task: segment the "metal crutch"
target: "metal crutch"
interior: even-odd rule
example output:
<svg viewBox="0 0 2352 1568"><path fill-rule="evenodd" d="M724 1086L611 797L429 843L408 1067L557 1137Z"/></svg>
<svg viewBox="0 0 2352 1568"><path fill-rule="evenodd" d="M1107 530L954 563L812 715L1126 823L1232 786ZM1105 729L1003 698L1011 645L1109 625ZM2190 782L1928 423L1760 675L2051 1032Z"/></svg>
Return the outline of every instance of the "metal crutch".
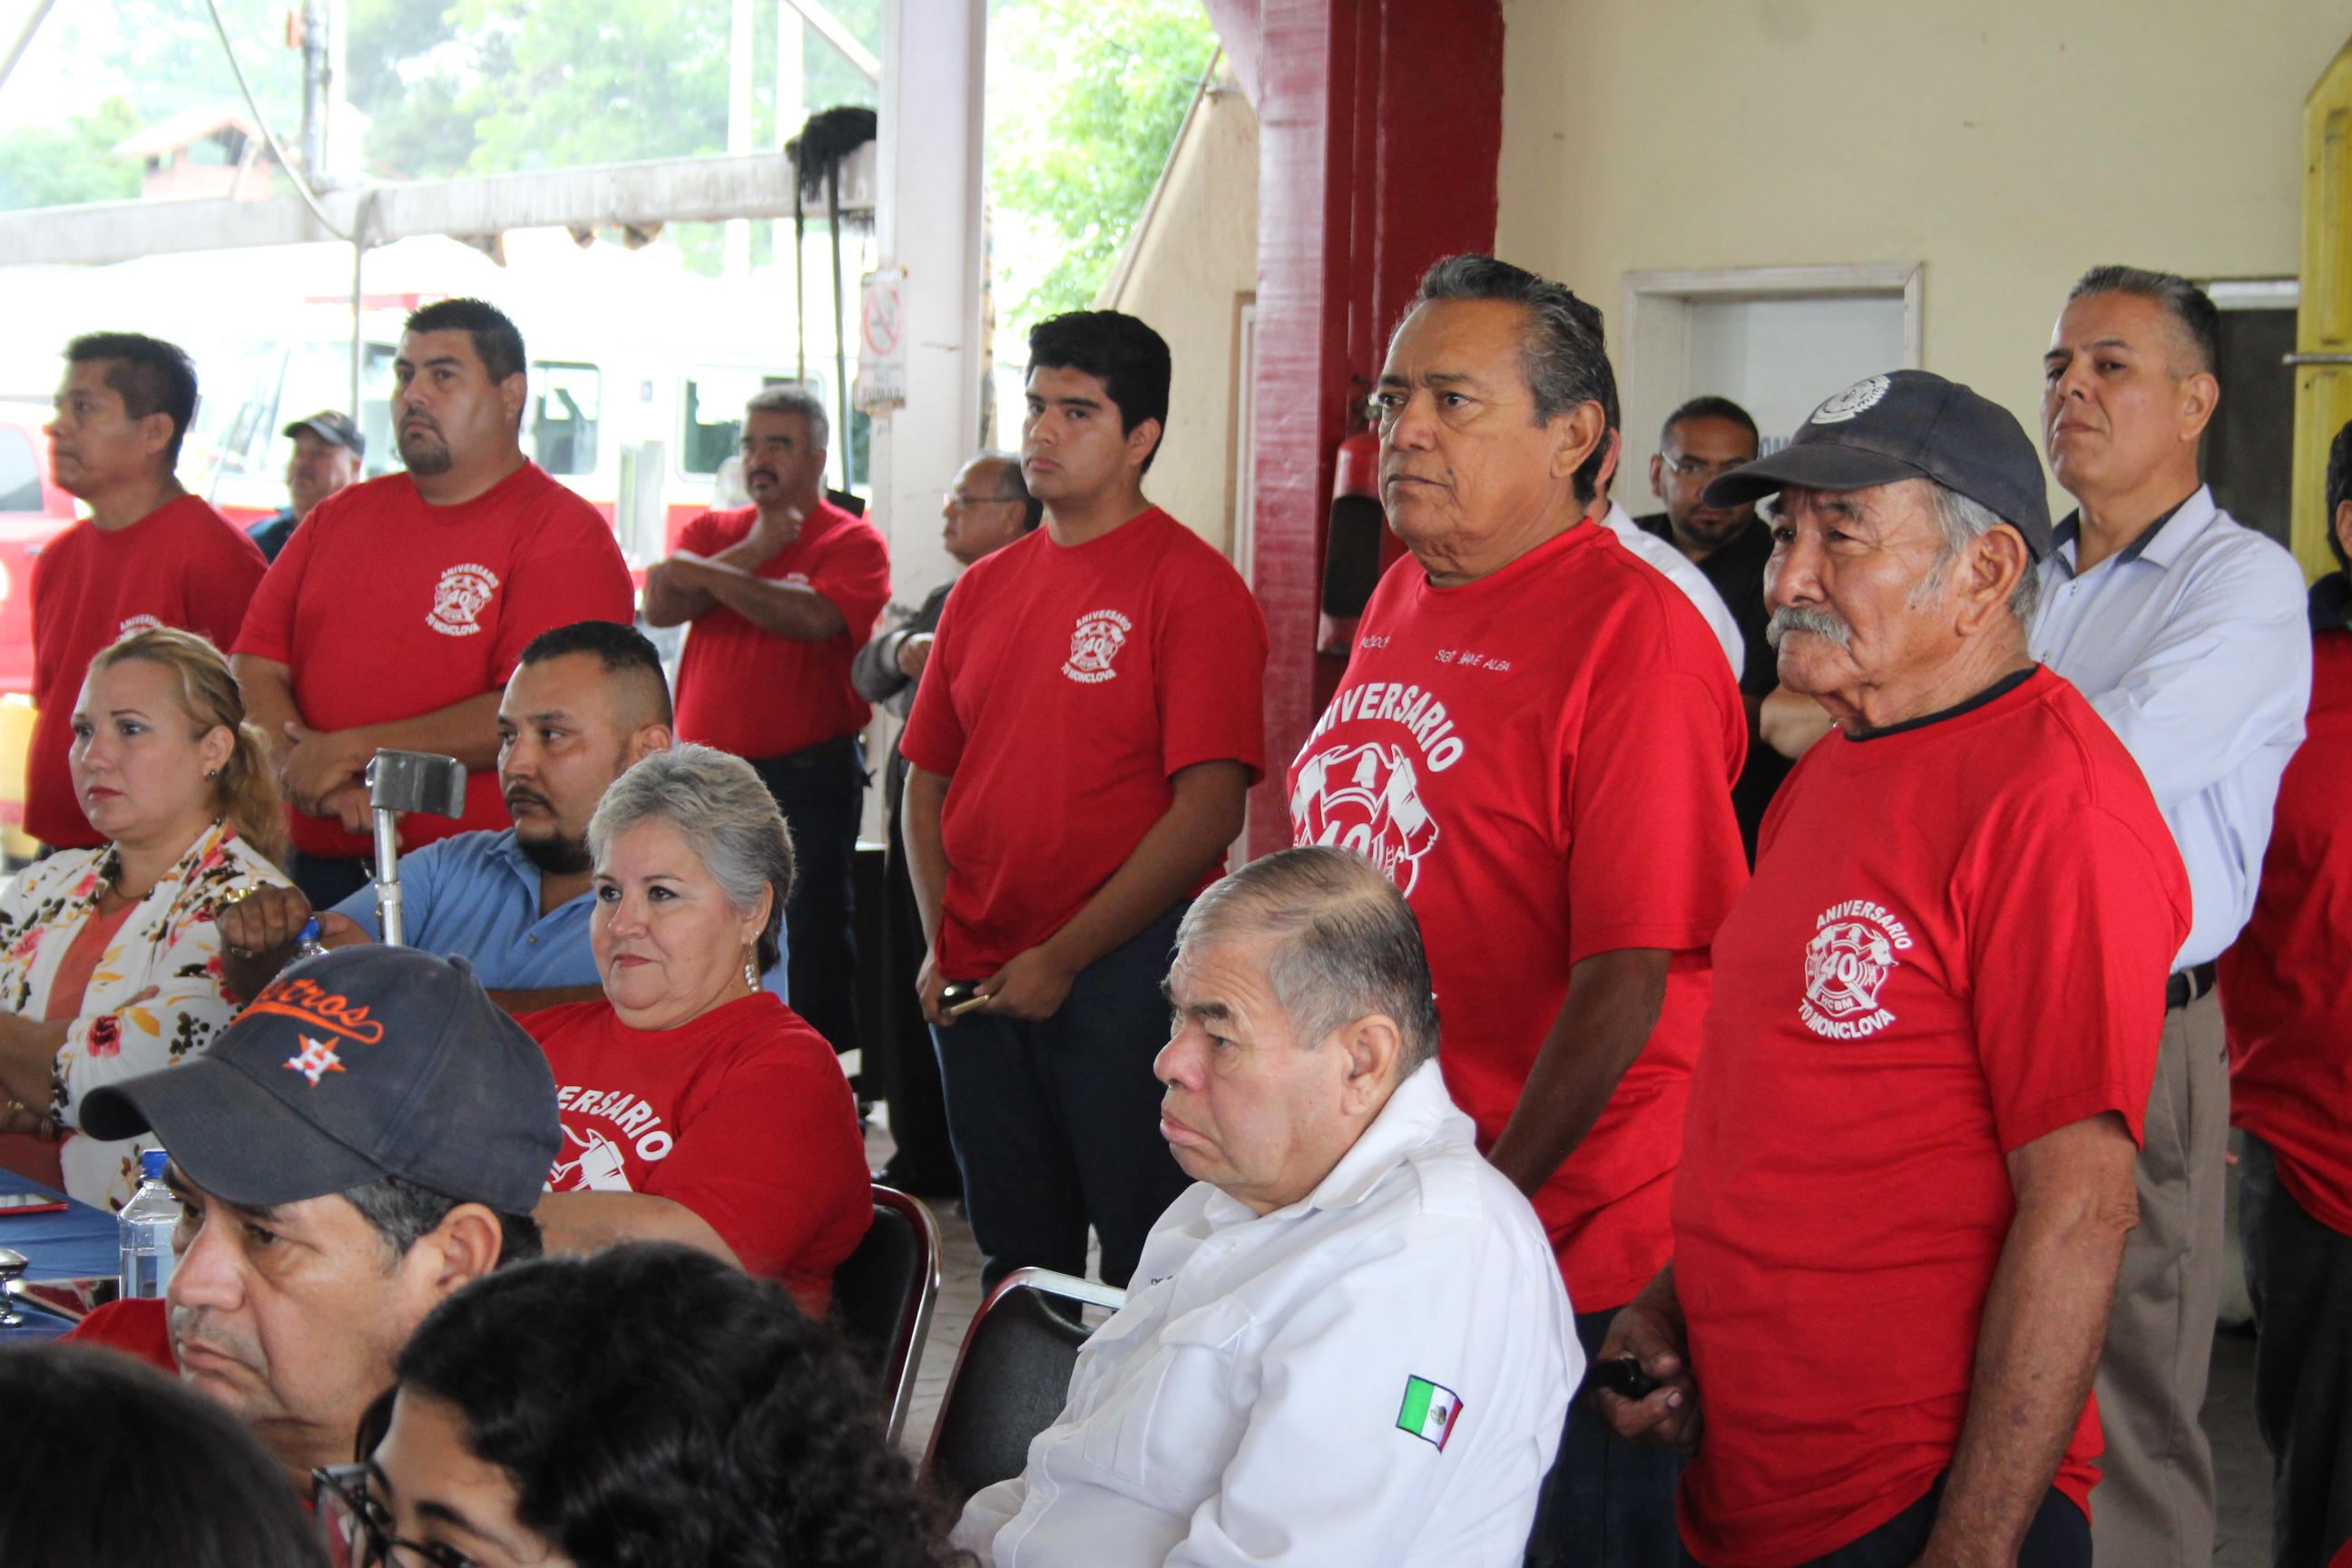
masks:
<svg viewBox="0 0 2352 1568"><path fill-rule="evenodd" d="M376 865L375 879L382 941L388 944L404 945L395 821L398 814L416 812L453 818L462 817L465 806L466 770L456 758L439 754L379 750L364 770L373 822Z"/></svg>

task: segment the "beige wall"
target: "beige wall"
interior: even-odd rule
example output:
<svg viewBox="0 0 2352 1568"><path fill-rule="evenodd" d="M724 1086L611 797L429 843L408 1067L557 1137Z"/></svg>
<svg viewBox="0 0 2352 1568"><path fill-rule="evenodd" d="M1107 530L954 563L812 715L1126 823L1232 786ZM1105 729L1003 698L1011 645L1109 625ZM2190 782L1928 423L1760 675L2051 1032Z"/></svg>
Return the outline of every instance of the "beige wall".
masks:
<svg viewBox="0 0 2352 1568"><path fill-rule="evenodd" d="M1234 367L1239 305L1255 292L1256 270L1258 121L1243 94L1229 85L1202 98L1178 142L1157 198L1097 304L1134 313L1156 328L1171 344L1173 366L1168 429L1144 488L1151 500L1230 554L1234 524Z"/></svg>
<svg viewBox="0 0 2352 1568"><path fill-rule="evenodd" d="M1568 283L1608 312L1614 339L1628 271L1796 265L1924 262L1922 364L2000 399L2038 433L2039 358L2069 282L2088 266L2110 261L2151 266L2202 279L2293 275L2298 270L2302 100L2352 30L2352 4L2296 0L1506 0L1506 80L1497 253ZM1629 429L1629 445L1646 454L1652 437Z"/></svg>

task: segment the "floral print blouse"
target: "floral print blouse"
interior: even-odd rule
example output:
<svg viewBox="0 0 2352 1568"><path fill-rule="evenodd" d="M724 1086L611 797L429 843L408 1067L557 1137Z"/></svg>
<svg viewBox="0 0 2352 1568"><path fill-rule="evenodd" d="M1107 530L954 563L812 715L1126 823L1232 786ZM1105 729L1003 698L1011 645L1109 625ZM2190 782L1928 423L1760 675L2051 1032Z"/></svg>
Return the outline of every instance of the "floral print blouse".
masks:
<svg viewBox="0 0 2352 1568"><path fill-rule="evenodd" d="M216 822L124 919L94 967L77 1016L56 1058L51 1090L54 1113L67 1128L77 1128L81 1101L96 1088L173 1065L204 1050L239 1009L224 981L215 910L263 885L287 885L287 878L231 828ZM61 850L26 869L0 901L0 1008L34 1021L44 1017L61 962L117 868L116 850ZM85 1202L118 1208L130 1196L139 1148L156 1146L151 1138L107 1143L75 1134L60 1152L69 1194Z"/></svg>

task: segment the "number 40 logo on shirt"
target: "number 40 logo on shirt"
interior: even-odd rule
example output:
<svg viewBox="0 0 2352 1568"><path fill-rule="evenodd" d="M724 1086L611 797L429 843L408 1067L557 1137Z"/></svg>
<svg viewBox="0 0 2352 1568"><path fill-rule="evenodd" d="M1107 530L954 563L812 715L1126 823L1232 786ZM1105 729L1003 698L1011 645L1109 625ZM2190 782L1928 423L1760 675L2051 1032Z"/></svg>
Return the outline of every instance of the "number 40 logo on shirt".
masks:
<svg viewBox="0 0 2352 1568"><path fill-rule="evenodd" d="M1396 1424L1399 1429L1429 1442L1443 1451L1461 1411L1461 1401L1454 1392L1418 1376L1409 1376Z"/></svg>

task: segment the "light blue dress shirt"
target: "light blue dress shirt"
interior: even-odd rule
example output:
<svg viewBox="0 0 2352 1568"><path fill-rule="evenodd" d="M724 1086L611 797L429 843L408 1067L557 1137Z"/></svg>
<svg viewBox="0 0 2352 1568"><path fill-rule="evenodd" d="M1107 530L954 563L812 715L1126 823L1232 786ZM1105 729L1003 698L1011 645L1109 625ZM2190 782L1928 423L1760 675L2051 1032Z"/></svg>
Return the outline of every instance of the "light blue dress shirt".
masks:
<svg viewBox="0 0 2352 1568"><path fill-rule="evenodd" d="M2304 736L2312 667L2302 574L2286 550L2227 517L2203 488L2125 549L2077 576L2078 519L2060 525L2057 547L2042 564L2042 600L2031 637L2032 655L2078 688L2137 761L2175 837L2190 883L2194 924L2173 968L2187 969L2218 957L2236 937L2252 910L2282 772Z"/></svg>
<svg viewBox="0 0 2352 1568"><path fill-rule="evenodd" d="M600 981L589 938L593 892L577 896L541 916L541 870L520 851L512 828L456 835L404 855L399 862L406 943L440 954L461 954L468 960L484 988L504 990L531 990L598 985ZM347 898L332 910L352 920L374 939L381 940L376 895L372 885ZM764 987L785 998L785 964L781 962L764 979Z"/></svg>

